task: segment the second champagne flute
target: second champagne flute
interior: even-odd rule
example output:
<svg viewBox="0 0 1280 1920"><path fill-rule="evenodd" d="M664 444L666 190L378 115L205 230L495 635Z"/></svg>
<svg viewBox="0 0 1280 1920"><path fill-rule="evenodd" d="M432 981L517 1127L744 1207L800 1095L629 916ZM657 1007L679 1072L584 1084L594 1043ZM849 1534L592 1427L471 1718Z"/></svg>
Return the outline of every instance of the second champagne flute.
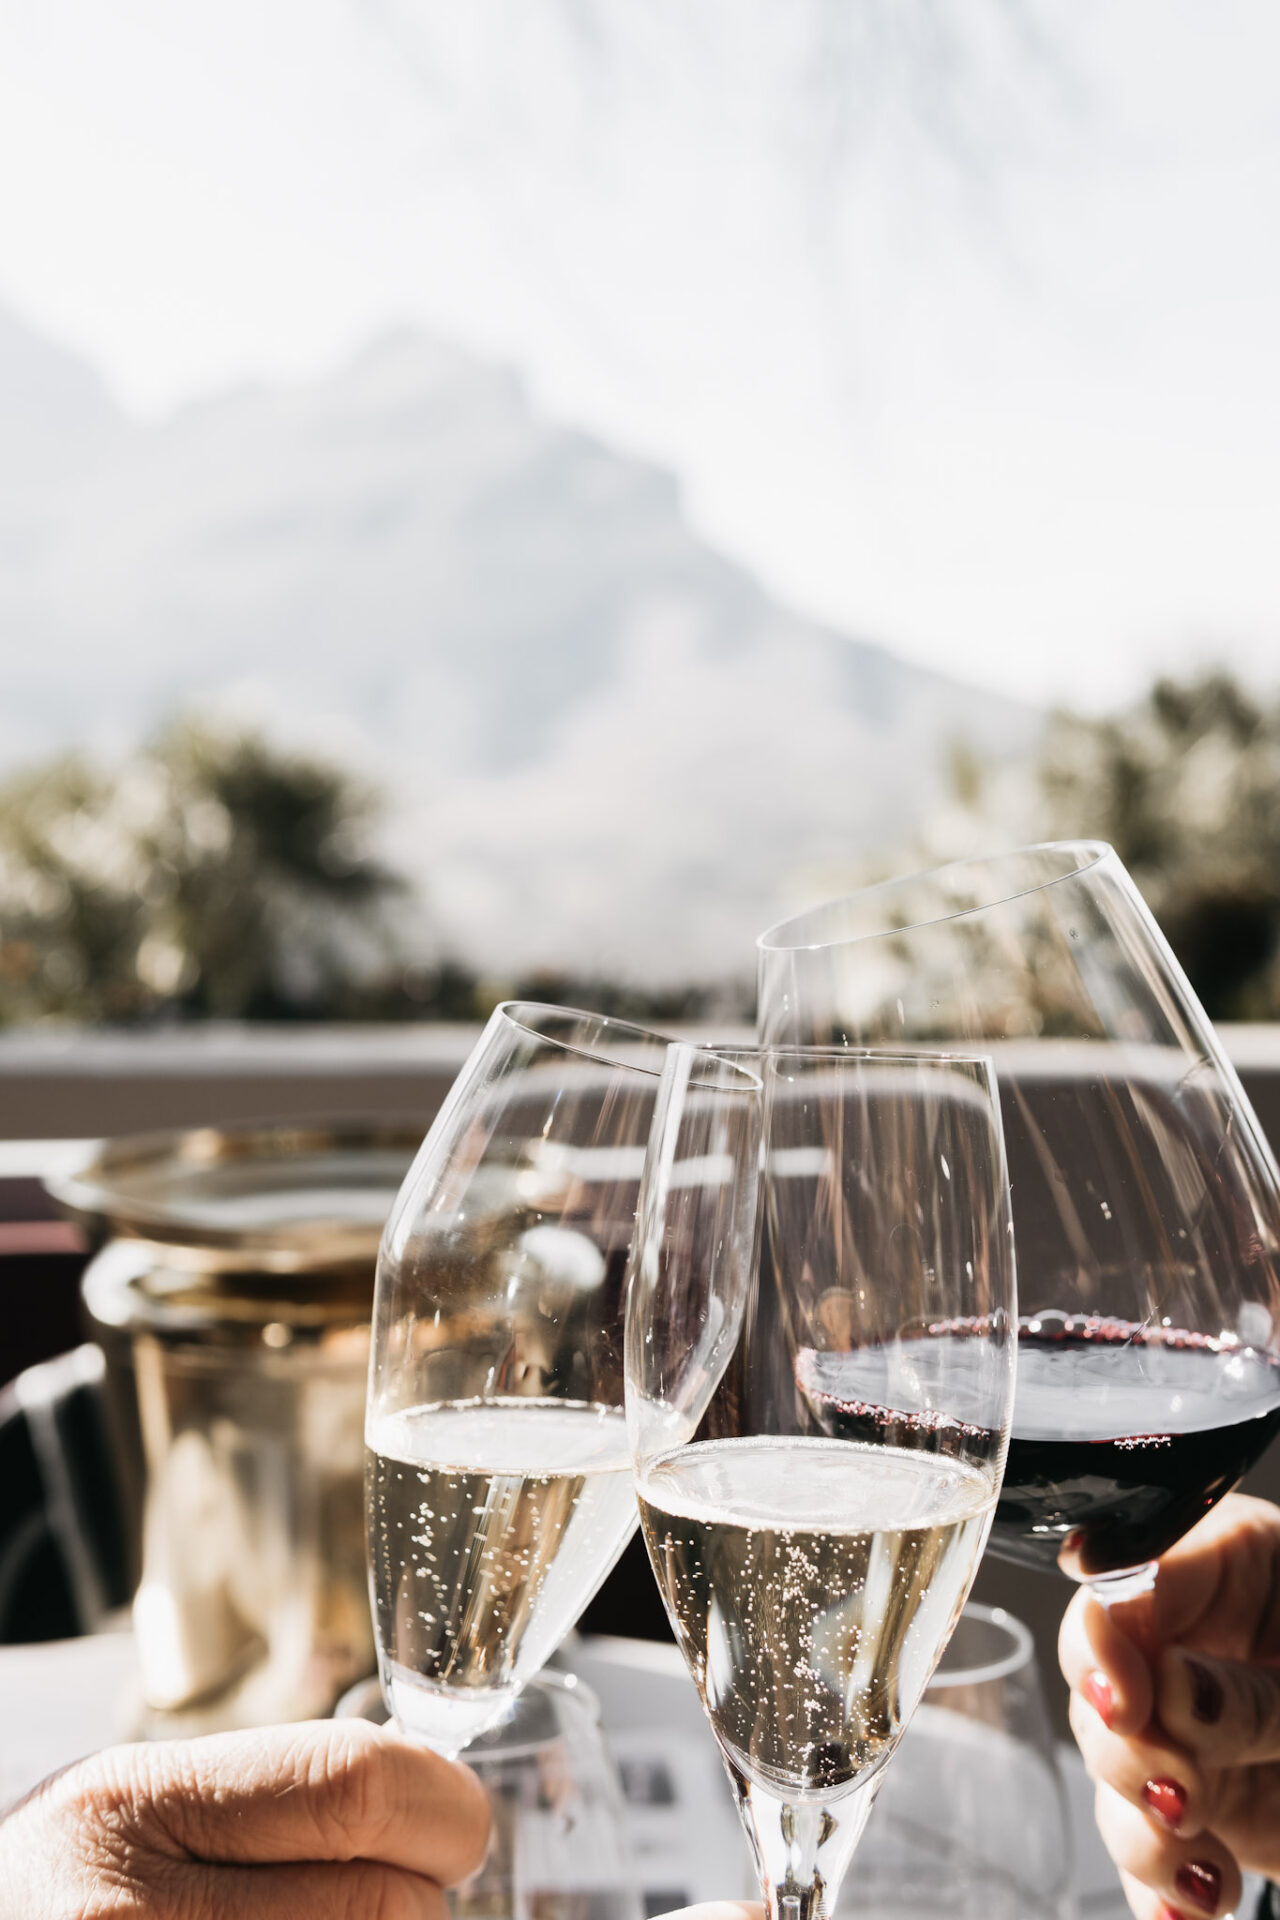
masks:
<svg viewBox="0 0 1280 1920"><path fill-rule="evenodd" d="M741 1065L755 1064L764 1085L763 1218L757 1259L708 1263L680 1223L683 1180L678 1098L667 1098L656 1119L637 1225L627 1312L627 1406L642 1524L659 1586L727 1767L774 1920L817 1920L831 1910L884 1769L956 1623L983 1548L998 1493L1012 1404L1016 1314L1007 1185L997 1094L983 1059L806 1051L731 1055ZM678 1088L693 1068L689 1048L672 1047L667 1081ZM706 1400L711 1330L718 1346L715 1397ZM726 1117L746 1096L728 1085L718 1097Z"/></svg>

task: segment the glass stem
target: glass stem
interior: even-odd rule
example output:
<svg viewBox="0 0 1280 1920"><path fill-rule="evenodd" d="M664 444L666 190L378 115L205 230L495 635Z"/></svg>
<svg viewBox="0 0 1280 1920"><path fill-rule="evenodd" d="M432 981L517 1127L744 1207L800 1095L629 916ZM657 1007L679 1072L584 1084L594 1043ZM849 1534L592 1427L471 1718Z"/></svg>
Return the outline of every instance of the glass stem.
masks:
<svg viewBox="0 0 1280 1920"><path fill-rule="evenodd" d="M729 1771L741 1815L756 1860L770 1920L830 1920L846 1870L871 1811L884 1769L869 1780L832 1793L788 1800L750 1780L730 1763Z"/></svg>
<svg viewBox="0 0 1280 1920"><path fill-rule="evenodd" d="M1110 1574L1086 1578L1083 1582L1092 1596L1107 1608L1114 1604L1135 1598L1150 1591L1154 1587L1158 1565L1153 1561L1140 1566Z"/></svg>

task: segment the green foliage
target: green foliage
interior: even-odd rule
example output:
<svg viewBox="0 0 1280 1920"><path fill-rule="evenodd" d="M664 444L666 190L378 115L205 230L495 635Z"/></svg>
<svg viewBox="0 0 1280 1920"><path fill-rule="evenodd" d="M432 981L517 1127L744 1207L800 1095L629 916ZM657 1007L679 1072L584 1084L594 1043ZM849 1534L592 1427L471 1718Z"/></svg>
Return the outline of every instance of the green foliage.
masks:
<svg viewBox="0 0 1280 1920"><path fill-rule="evenodd" d="M186 723L172 728L113 771L71 755L0 787L0 1025L54 1018L116 1023L161 1018L482 1020L503 997L578 1003L638 1021L743 1017L744 1003L704 987L647 992L635 986L556 973L487 981L454 959L410 963L394 908L408 896L403 882L374 859L368 847L377 801L341 771L314 758L284 753L253 732L227 733Z"/></svg>
<svg viewBox="0 0 1280 1920"><path fill-rule="evenodd" d="M409 965L393 908L407 891L369 850L377 798L332 765L273 747L259 735L182 724L113 771L71 755L0 787L0 1025L46 1018L128 1022L152 1017L480 1019L506 995L575 1002L643 1022L742 1018L747 1006L721 988L647 992L633 985L561 974L488 982L455 961ZM1280 1018L1280 702L1267 706L1218 673L1189 684L1161 682L1135 710L1115 718L1053 717L1032 771L1015 775L1018 793L959 750L951 771L956 814L945 831L993 839L992 818L1022 820L1022 836L1100 837L1117 846L1214 1018ZM926 849L935 859L972 849L943 846Z"/></svg>
<svg viewBox="0 0 1280 1920"><path fill-rule="evenodd" d="M228 733L185 723L169 730L114 772L74 755L16 779L0 792L0 1022L16 1022L52 1015L94 1020L131 1020L150 1015L289 1018L355 1007L393 960L395 944L385 909L402 884L367 849L375 802L345 774L314 758L282 752L253 732Z"/></svg>
<svg viewBox="0 0 1280 1920"><path fill-rule="evenodd" d="M1161 681L1140 706L1123 717L1095 720L1059 714L1048 728L1037 771L1052 834L1105 838L1115 845L1156 915L1213 1018L1280 1018L1280 703L1262 706L1223 673L1186 684Z"/></svg>
<svg viewBox="0 0 1280 1920"><path fill-rule="evenodd" d="M499 992L492 983L481 983L482 1010L486 1015L499 1000L507 997L588 1008L621 1020L660 1027L691 1022L731 1025L750 1024L754 1018L754 989L746 980L646 988L635 983L589 975L585 976L557 970L527 974Z"/></svg>

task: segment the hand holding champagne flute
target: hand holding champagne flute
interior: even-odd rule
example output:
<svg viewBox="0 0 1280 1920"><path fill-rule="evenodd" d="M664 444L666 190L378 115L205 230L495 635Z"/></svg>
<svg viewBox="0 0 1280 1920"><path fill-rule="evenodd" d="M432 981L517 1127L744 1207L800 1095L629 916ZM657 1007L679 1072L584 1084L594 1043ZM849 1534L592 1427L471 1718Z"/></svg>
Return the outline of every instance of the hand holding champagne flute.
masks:
<svg viewBox="0 0 1280 1920"><path fill-rule="evenodd" d="M885 1766L955 1624L983 1547L998 1491L1012 1401L1015 1303L1006 1178L997 1099L987 1063L977 1058L815 1052L732 1053L732 1060L759 1073L763 1100L763 1217L753 1259L706 1261L681 1221L687 1179L678 1130L690 1106L720 1118L721 1129L755 1096L737 1085L690 1089L696 1054L671 1049L640 1202L627 1311L627 1409L643 1528L660 1589L734 1786L772 1916L808 1920L829 1914ZM947 1335L958 1319L969 1329L963 1341Z"/></svg>

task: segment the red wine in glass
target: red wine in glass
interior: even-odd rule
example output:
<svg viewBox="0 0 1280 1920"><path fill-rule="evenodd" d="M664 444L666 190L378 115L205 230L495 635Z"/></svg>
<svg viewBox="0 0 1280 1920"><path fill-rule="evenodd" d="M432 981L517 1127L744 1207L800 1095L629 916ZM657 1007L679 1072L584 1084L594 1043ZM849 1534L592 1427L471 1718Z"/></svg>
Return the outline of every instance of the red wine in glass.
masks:
<svg viewBox="0 0 1280 1920"><path fill-rule="evenodd" d="M1080 1580L1102 1580L1157 1559L1240 1480L1280 1430L1280 1364L1267 1352L1175 1329L1046 1312L1020 1323L1016 1412L990 1542L1002 1556L1041 1570L1059 1569ZM845 1437L889 1438L900 1446L918 1444L926 1428L964 1434L971 1454L975 1430L954 1387L945 1400L950 1411L908 1415L896 1410L905 1376L915 1384L941 1367L945 1345L969 1341L975 1330L956 1326L940 1337L842 1352L802 1350L796 1362L797 1386L826 1431ZM953 1381L965 1372L953 1357L948 1366Z"/></svg>
<svg viewBox="0 0 1280 1920"><path fill-rule="evenodd" d="M1122 1322L1046 1314L1020 1325L1018 1408L992 1540L1003 1556L1027 1565L1061 1569L1088 1581L1156 1560L1241 1479L1280 1429L1280 1364L1266 1352L1171 1328L1141 1328Z"/></svg>

